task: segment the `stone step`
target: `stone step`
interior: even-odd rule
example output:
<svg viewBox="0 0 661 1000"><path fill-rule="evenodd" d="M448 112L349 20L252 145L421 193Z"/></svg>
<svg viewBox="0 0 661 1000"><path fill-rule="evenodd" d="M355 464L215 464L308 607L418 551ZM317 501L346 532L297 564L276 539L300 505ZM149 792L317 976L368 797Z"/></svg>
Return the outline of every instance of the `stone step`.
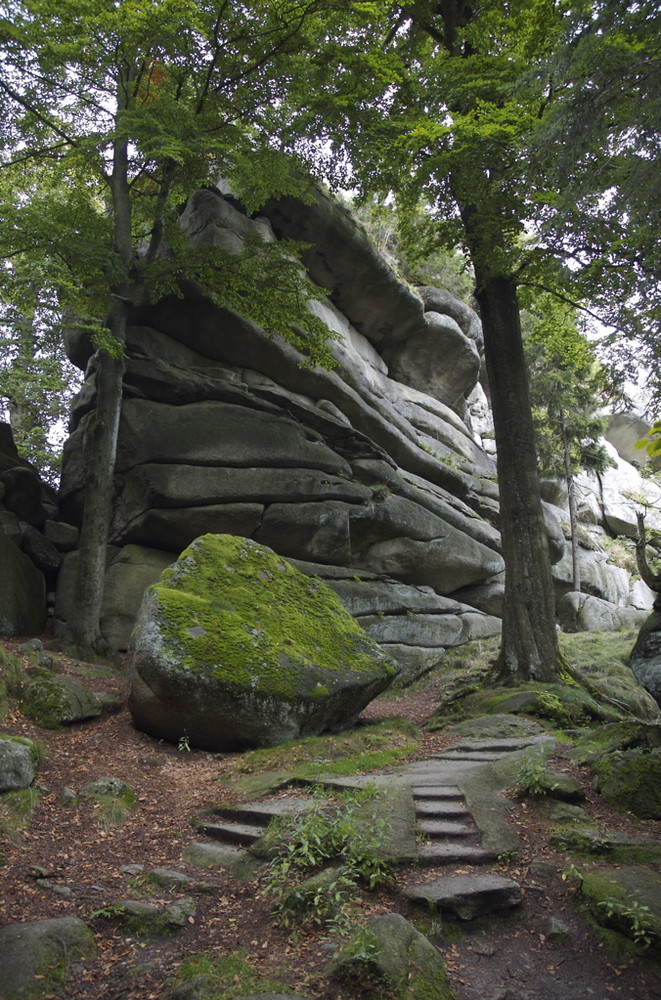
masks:
<svg viewBox="0 0 661 1000"><path fill-rule="evenodd" d="M460 761L485 763L497 760L504 756L507 751L502 752L474 751L454 751L450 750L435 756L432 758L440 762Z"/></svg>
<svg viewBox="0 0 661 1000"><path fill-rule="evenodd" d="M228 821L220 823L211 821L207 822L196 822L196 828L201 832L214 839L230 844L250 845L265 834L265 827Z"/></svg>
<svg viewBox="0 0 661 1000"><path fill-rule="evenodd" d="M403 889L403 895L414 902L427 904L435 911L448 912L462 920L470 920L489 913L518 906L522 901L522 890L518 883L510 879L493 875L461 875L444 877L432 882Z"/></svg>
<svg viewBox="0 0 661 1000"><path fill-rule="evenodd" d="M457 786L431 784L429 785L416 785L412 787L412 792L414 799L463 799L463 794Z"/></svg>
<svg viewBox="0 0 661 1000"><path fill-rule="evenodd" d="M421 832L430 837L464 837L474 835L478 832L476 827L468 825L464 823L438 820L424 820L418 822L418 828Z"/></svg>
<svg viewBox="0 0 661 1000"><path fill-rule="evenodd" d="M282 798L246 803L239 806L214 808L208 815L217 816L227 820L255 822L267 825L274 818L280 816L292 816L301 814L310 808L310 800L296 797L280 797Z"/></svg>
<svg viewBox="0 0 661 1000"><path fill-rule="evenodd" d="M483 864L495 860L495 855L479 847L465 845L436 842L436 843L421 845L418 850L418 860L420 864L432 866L454 863L471 864Z"/></svg>
<svg viewBox="0 0 661 1000"><path fill-rule="evenodd" d="M471 815L464 800L452 801L435 801L430 800L422 802L416 800L415 805L416 816L435 817L466 816Z"/></svg>

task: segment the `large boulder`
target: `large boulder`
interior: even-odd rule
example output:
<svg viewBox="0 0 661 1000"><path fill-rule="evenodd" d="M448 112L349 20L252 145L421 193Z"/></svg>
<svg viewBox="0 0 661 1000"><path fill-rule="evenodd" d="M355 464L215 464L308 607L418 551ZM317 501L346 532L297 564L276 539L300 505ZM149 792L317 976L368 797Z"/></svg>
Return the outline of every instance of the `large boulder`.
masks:
<svg viewBox="0 0 661 1000"><path fill-rule="evenodd" d="M593 631L617 631L622 628L633 628L640 627L647 617L647 613L633 608L622 607L597 597L573 591L564 595L558 603L557 610L558 622L563 629L568 632Z"/></svg>
<svg viewBox="0 0 661 1000"><path fill-rule="evenodd" d="M0 965L2 972L0 979L0 1000L23 1000L27 997L37 997L52 993L54 989L75 972L82 963L92 960L96 955L96 947L93 933L77 916L68 916L7 925L0 930Z"/></svg>
<svg viewBox="0 0 661 1000"><path fill-rule="evenodd" d="M630 657L630 666L639 683L653 696L657 703L661 706L661 610L654 610L642 626Z"/></svg>
<svg viewBox="0 0 661 1000"><path fill-rule="evenodd" d="M0 573L0 636L40 635L43 630L46 616L46 588L44 576L10 538L0 531L0 565L3 569Z"/></svg>
<svg viewBox="0 0 661 1000"><path fill-rule="evenodd" d="M345 611L336 596L320 581L306 577L271 550L248 539L224 535L207 535L197 539L145 594L136 624L129 665L130 684L129 707L137 727L154 736L175 741L185 735L192 745L219 752L275 744L301 736L349 727L367 703L390 684L395 672L380 648Z"/></svg>

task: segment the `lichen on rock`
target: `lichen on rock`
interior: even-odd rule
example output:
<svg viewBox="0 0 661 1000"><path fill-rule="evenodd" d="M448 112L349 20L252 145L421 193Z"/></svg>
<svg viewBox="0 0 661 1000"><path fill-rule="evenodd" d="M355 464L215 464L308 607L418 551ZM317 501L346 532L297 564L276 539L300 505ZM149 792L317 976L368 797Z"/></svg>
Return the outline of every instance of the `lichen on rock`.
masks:
<svg viewBox="0 0 661 1000"><path fill-rule="evenodd" d="M363 707L392 681L394 670L379 647L344 609L335 594L319 580L306 577L270 549L244 538L226 535L205 535L195 541L146 593L137 622L130 661L131 686L129 705L137 726L158 737L175 740L185 736L193 745L216 751L273 745L297 737L349 726Z"/></svg>

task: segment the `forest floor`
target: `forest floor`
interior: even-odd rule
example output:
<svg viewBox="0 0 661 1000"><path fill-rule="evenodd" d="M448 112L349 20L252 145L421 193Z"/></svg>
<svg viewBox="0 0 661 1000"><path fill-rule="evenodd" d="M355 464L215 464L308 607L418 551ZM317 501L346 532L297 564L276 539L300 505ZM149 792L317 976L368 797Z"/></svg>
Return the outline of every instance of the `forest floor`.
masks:
<svg viewBox="0 0 661 1000"><path fill-rule="evenodd" d="M323 930L305 930L294 935L274 924L259 876L231 877L226 870L197 869L181 859L185 846L201 839L190 823L197 812L215 805L227 790L222 781L236 766L236 754L217 755L162 743L134 729L126 704L126 679L121 675L85 681L91 689L119 693L123 705L118 712L56 732L38 728L14 708L4 718L2 731L40 740L46 753L36 781L41 793L26 828L8 830L2 846L0 925L66 915L78 915L95 931L98 956L77 978L49 994L58 1000L164 1000L184 960L201 953L225 959L223 984L213 1000L261 992L267 979L312 1000L361 1000L382 995L377 987L365 992L352 983L329 981L323 973L330 956L343 940ZM510 819L522 843L516 857L484 870L507 875L524 885L524 904L509 914L497 914L466 926L434 921L431 937L444 956L458 1000L608 1000L656 1000L661 994L661 967L640 951L637 955L612 953L582 916L575 888L561 877L569 858L549 847L549 829L532 802L511 797ZM126 864L175 869L209 884L205 892L192 892L197 909L187 926L169 939L129 937L97 912L113 902L140 892L140 879L121 871ZM435 680L411 693L376 699L361 716L362 725L397 715L422 726L422 736L411 759L422 759L450 743L444 734L426 732L423 725L435 703ZM100 775L121 778L136 792L137 805L122 824L104 827L91 803L70 807L62 803L63 788L77 792ZM399 894L402 887L453 872L405 867L396 870L387 887L357 895L351 913L361 925L380 913L398 912L415 921L418 911ZM562 759L555 763L583 782L592 820L610 830L651 837L660 836L661 823L637 820L608 808L592 789L587 774ZM553 916L567 924L568 938L560 943L548 938ZM63 672L81 675L78 663L62 657ZM536 862L548 861L548 872L544 878L535 877ZM15 654L21 642L3 642ZM52 884L49 889L37 881L44 877ZM164 902L174 898L161 889Z"/></svg>

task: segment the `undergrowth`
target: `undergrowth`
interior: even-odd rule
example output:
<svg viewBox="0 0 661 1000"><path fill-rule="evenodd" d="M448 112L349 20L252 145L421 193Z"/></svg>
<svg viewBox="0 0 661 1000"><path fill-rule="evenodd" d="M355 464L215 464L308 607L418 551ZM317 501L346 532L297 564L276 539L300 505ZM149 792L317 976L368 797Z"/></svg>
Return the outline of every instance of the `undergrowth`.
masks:
<svg viewBox="0 0 661 1000"><path fill-rule="evenodd" d="M347 924L347 905L360 887L372 889L388 880L391 867L385 856L384 848L387 838L387 823L379 814L377 803L381 795L375 788L369 788L358 791L352 790L330 799L318 792L309 810L297 816L278 817L269 827L269 836L280 845L275 858L271 862L263 881L263 893L271 901L273 918L283 926L291 929L295 924L322 926L332 930L342 930Z"/></svg>

